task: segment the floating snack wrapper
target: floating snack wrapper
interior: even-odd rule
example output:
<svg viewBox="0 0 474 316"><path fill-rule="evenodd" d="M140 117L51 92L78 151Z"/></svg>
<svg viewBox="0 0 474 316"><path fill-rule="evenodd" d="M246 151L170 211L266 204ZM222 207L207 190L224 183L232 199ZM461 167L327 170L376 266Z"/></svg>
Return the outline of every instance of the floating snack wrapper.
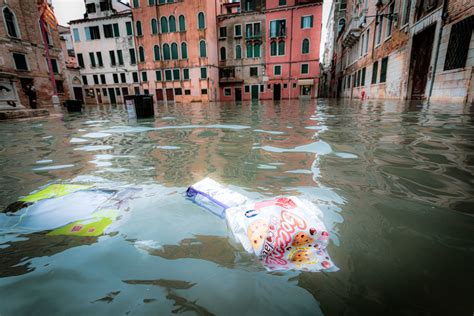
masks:
<svg viewBox="0 0 474 316"><path fill-rule="evenodd" d="M227 222L236 240L241 243L247 252L254 253L269 271L280 270L289 270L293 269L307 271L337 271L338 269L331 260L326 250L329 239L329 233L321 220L322 214L318 207L307 201L302 200L296 197L284 197L271 200L243 205L227 209L225 213Z"/></svg>
<svg viewBox="0 0 474 316"><path fill-rule="evenodd" d="M229 208L245 204L251 202L248 198L239 193L233 191L227 188L215 181L209 178L205 178L189 187L186 192L186 197L199 205L207 209L213 213L223 218L225 215L225 211Z"/></svg>

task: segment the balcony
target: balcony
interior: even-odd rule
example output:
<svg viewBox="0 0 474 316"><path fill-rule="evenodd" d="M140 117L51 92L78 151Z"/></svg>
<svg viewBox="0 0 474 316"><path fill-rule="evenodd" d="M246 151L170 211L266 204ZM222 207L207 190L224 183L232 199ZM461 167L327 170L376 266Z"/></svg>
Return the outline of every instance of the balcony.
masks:
<svg viewBox="0 0 474 316"><path fill-rule="evenodd" d="M286 37L286 28L280 28L278 29L271 29L270 32L270 38L273 38Z"/></svg>
<svg viewBox="0 0 474 316"><path fill-rule="evenodd" d="M235 77L235 68L231 67L233 68L220 68L219 71L219 83L222 84L242 83L243 81L244 80Z"/></svg>
<svg viewBox="0 0 474 316"><path fill-rule="evenodd" d="M222 5L227 8L228 7L240 7L240 0L231 0L227 1L227 2Z"/></svg>
<svg viewBox="0 0 474 316"><path fill-rule="evenodd" d="M342 42L344 46L349 47L353 46L358 40L361 35L361 24L359 20L359 17L352 17L350 22L347 26L342 38Z"/></svg>

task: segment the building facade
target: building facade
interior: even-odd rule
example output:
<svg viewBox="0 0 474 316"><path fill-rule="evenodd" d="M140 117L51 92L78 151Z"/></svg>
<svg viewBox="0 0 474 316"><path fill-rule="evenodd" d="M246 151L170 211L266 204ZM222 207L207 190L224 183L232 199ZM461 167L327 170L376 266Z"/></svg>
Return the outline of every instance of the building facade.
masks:
<svg viewBox="0 0 474 316"><path fill-rule="evenodd" d="M68 91L65 87L65 69L59 34L57 29L46 25L46 33L44 38L41 30L39 20L40 20L38 4L37 0L0 0L0 6L2 22L0 29L0 109L51 107L54 102L63 101L69 97ZM47 51L51 59L51 63L55 84L51 78L47 58ZM53 99L56 94L59 98Z"/></svg>
<svg viewBox="0 0 474 316"><path fill-rule="evenodd" d="M138 51L138 66L140 73L142 92L153 94L157 101L196 102L205 102L219 100L219 84L218 59L216 45L217 41L216 24L217 8L215 0L191 1L135 0L131 0L135 31L135 38Z"/></svg>
<svg viewBox="0 0 474 316"><path fill-rule="evenodd" d="M65 84L69 92L70 97L74 99L84 101L83 88L83 84L81 79L80 68L77 63L74 51L73 42L71 32L69 27L58 25L58 29L60 37L61 43L61 47L64 58L65 64L65 71L64 75L65 79Z"/></svg>
<svg viewBox="0 0 474 316"><path fill-rule="evenodd" d="M123 96L140 92L140 83L137 64L138 60L133 33L133 27L132 14L129 6L117 0L85 0L85 6L86 12L83 19L75 20L69 22L73 39L75 53L77 62L80 68L81 78L84 87L83 94L86 104L110 104L123 103Z"/></svg>
<svg viewBox="0 0 474 316"><path fill-rule="evenodd" d="M361 2L353 0L343 4L345 15L338 20L339 31L335 41L336 48L333 60L336 70L335 77L337 84L336 96L351 98L371 98L445 100L460 102L472 100L473 52L472 23L473 5L461 0L427 0L423 1L399 0L386 1L380 0L366 0ZM451 27L457 22L459 33L451 33Z"/></svg>

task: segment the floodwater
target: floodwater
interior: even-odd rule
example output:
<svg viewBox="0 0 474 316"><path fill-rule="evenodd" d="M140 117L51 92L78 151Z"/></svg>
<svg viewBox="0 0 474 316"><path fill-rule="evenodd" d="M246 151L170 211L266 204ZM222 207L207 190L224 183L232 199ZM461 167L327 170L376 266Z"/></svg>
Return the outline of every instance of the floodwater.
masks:
<svg viewBox="0 0 474 316"><path fill-rule="evenodd" d="M39 188L58 181L137 189L135 196L127 202L126 216L106 234L98 237L48 236L48 231L20 232L12 228L0 227L0 315L138 315L142 314L229 315L472 315L474 309L474 109L460 105L431 105L368 101L358 102L317 100L305 102L249 104L193 104L160 106L154 119L129 122L124 107L90 107L83 113L41 119L0 123L0 205L2 209ZM340 270L332 273L285 272L269 273L230 239L225 222L183 198L186 187L207 175L256 200L281 195L299 195L320 206L330 233L329 252ZM90 201L69 203L70 216Z"/></svg>

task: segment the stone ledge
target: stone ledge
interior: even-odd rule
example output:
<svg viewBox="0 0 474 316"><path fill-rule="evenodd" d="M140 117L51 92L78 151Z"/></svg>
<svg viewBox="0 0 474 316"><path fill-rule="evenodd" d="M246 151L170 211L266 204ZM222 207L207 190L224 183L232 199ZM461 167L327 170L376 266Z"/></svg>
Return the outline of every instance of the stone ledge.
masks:
<svg viewBox="0 0 474 316"><path fill-rule="evenodd" d="M17 110L0 110L0 120L17 119L29 118L40 117L49 116L50 112L46 109L19 109Z"/></svg>

